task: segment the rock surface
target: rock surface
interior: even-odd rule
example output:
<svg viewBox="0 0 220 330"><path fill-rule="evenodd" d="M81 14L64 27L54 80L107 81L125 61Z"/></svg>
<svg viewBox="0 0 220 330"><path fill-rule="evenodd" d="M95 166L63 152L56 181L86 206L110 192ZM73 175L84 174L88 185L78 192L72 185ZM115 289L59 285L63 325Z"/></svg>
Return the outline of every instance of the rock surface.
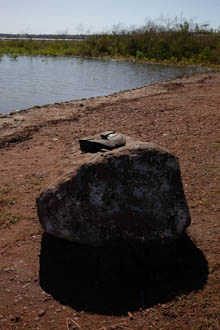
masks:
<svg viewBox="0 0 220 330"><path fill-rule="evenodd" d="M185 230L190 223L190 216L183 189L179 165L177 158L167 150L153 143L142 142L127 138L126 146L107 152L99 152L95 154L82 154L78 151L72 155L68 168L63 167L61 175L55 185L50 187L37 198L38 215L42 226L47 233L72 241L93 246L100 246L116 240L139 240L147 243L171 241L177 239Z"/></svg>

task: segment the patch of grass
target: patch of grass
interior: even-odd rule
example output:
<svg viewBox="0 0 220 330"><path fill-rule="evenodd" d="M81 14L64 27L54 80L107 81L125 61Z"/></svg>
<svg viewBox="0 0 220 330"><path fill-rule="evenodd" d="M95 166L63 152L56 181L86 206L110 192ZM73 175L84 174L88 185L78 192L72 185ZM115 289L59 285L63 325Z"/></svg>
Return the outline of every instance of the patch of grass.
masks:
<svg viewBox="0 0 220 330"><path fill-rule="evenodd" d="M212 274L219 270L220 270L220 263L217 263L213 264L210 268L210 273Z"/></svg>
<svg viewBox="0 0 220 330"><path fill-rule="evenodd" d="M218 162L210 164L202 164L198 165L198 168L202 170L202 171L208 175L212 175L217 176L215 175L219 176L220 174L220 163Z"/></svg>
<svg viewBox="0 0 220 330"><path fill-rule="evenodd" d="M4 198L3 196L3 199L0 195L0 206L13 205L15 204L17 199L15 198L17 197L8 198Z"/></svg>
<svg viewBox="0 0 220 330"><path fill-rule="evenodd" d="M39 179L36 179L31 182L34 186L39 186L41 183L41 179L37 180Z"/></svg>
<svg viewBox="0 0 220 330"><path fill-rule="evenodd" d="M14 190L16 188L12 186L0 186L0 206L6 206L13 205L15 204L17 199L15 198L17 197L10 196L10 197L8 196L10 192Z"/></svg>
<svg viewBox="0 0 220 330"><path fill-rule="evenodd" d="M0 227L3 226L5 227L10 225L18 223L21 218L22 217L14 215L10 212L5 213L7 214L0 214Z"/></svg>
<svg viewBox="0 0 220 330"><path fill-rule="evenodd" d="M198 203L196 202L190 201L188 204L190 209L191 207L192 209L197 207L198 205Z"/></svg>
<svg viewBox="0 0 220 330"><path fill-rule="evenodd" d="M13 186L0 186L0 194L6 194L14 190L16 188Z"/></svg>
<svg viewBox="0 0 220 330"><path fill-rule="evenodd" d="M215 151L219 151L220 149L220 142L216 142L212 144L212 149Z"/></svg>
<svg viewBox="0 0 220 330"><path fill-rule="evenodd" d="M43 179L41 177L37 178L39 177L32 179L30 183L31 183L32 187L33 188L37 191L40 191L41 189L41 183Z"/></svg>
<svg viewBox="0 0 220 330"><path fill-rule="evenodd" d="M8 242L9 241L2 243L0 247L2 249L10 247L10 243Z"/></svg>

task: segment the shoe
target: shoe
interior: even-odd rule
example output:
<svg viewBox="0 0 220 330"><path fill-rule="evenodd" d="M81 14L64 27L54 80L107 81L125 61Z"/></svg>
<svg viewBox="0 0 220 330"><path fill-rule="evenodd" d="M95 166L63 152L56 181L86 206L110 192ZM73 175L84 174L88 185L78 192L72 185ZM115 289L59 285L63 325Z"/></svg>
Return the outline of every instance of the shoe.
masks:
<svg viewBox="0 0 220 330"><path fill-rule="evenodd" d="M101 138L102 139L80 139L79 142L81 151L85 153L90 152L94 153L102 150L112 150L119 147L124 146L126 143L126 137L123 135L119 133L115 133L114 131L107 131L100 134Z"/></svg>

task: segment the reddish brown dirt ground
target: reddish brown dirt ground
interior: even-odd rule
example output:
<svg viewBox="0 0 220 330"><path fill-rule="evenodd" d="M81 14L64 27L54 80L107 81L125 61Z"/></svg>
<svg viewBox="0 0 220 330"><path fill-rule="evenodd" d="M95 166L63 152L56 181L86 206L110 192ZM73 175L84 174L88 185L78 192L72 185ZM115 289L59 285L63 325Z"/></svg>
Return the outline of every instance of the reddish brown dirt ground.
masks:
<svg viewBox="0 0 220 330"><path fill-rule="evenodd" d="M0 251L1 255L0 272L0 329L55 329L59 330L80 329L102 330L117 329L220 329L220 197L220 73L207 73L190 77L185 77L155 85L104 97L38 107L7 115L0 116ZM35 199L54 179L54 169L64 160L66 161L73 148L77 148L79 138L96 134L110 128L143 141L153 141L169 149L179 157L184 188L190 210L192 221L187 237L170 249L170 257L161 258L156 256L152 263L147 251L139 247L130 246L117 248L95 249L77 246L68 242L49 237L43 233L38 220Z"/></svg>

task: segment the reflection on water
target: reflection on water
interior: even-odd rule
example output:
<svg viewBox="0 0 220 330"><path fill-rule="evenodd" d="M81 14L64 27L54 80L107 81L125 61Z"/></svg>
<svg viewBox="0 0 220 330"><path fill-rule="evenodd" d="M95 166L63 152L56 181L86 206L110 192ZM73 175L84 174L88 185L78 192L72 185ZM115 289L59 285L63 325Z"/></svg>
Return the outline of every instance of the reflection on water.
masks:
<svg viewBox="0 0 220 330"><path fill-rule="evenodd" d="M7 113L19 109L29 108L35 105L40 105L64 101L105 95L122 90L129 89L158 82L181 75L204 71L204 69L157 65L118 61L89 59L84 59L69 57L40 57L23 56L13 59L4 55L0 61L0 113Z"/></svg>

